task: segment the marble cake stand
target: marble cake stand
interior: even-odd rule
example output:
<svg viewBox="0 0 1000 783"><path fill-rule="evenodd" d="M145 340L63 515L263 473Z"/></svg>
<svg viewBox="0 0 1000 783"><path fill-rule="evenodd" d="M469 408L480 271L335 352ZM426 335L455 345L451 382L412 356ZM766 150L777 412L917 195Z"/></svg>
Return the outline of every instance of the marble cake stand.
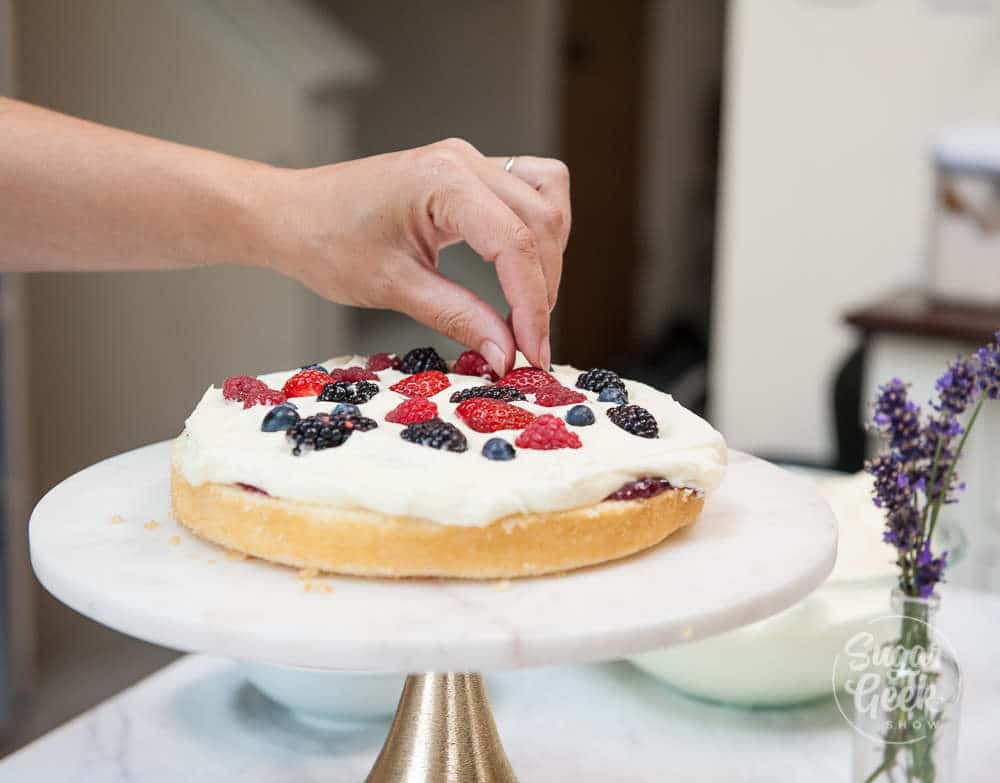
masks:
<svg viewBox="0 0 1000 783"><path fill-rule="evenodd" d="M560 576L487 583L438 580L379 580L330 577L305 581L295 571L252 559L240 560L192 536L169 517L169 443L159 443L100 462L62 482L40 501L30 519L31 558L37 577L52 594L79 612L120 631L163 646L269 663L339 671L426 672L408 677L389 735L368 779L369 783L515 781L495 729L479 671L614 659L703 637L762 619L793 604L818 586L832 569L836 550L836 524L830 509L807 481L749 456L733 452L724 484L710 497L699 523L640 556Z"/></svg>

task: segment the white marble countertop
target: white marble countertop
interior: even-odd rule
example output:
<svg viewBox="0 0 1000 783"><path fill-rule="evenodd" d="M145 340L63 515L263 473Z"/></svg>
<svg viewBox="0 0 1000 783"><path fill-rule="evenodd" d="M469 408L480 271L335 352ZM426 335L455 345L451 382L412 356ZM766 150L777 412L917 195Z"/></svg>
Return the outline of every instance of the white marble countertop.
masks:
<svg viewBox="0 0 1000 783"><path fill-rule="evenodd" d="M496 717L507 752L522 783L638 781L725 781L740 783L771 781L848 782L851 735L831 700L795 709L750 711L694 701L647 677L625 662L505 672L488 676ZM246 684L238 664L219 658L188 656L0 762L0 781L43 783L78 781L95 783L239 780L243 783L362 781L375 757L388 728L385 722L336 731L305 726ZM940 625L957 651L965 679L961 726L959 779L966 783L995 780L1000 758L995 716L1000 694L1000 595L951 587L943 595Z"/></svg>

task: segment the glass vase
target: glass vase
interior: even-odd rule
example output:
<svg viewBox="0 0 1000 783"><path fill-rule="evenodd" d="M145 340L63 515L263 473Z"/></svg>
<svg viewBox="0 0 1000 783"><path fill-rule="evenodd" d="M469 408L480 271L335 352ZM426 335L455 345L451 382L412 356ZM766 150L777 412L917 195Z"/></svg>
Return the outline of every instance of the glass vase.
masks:
<svg viewBox="0 0 1000 783"><path fill-rule="evenodd" d="M935 627L935 617L939 604L938 597L921 598L908 595L897 588L891 594L892 615L879 622L893 623L894 631L890 641L873 647L869 657L858 660L852 685L847 691L854 698L852 780L856 783L951 783L955 781L961 692L961 673L952 648Z"/></svg>

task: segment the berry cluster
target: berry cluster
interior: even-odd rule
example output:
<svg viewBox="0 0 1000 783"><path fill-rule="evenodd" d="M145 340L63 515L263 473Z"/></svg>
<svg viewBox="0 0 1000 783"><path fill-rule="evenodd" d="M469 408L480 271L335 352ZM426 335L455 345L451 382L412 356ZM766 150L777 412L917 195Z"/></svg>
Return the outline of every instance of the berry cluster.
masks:
<svg viewBox="0 0 1000 783"><path fill-rule="evenodd" d="M649 411L637 405L623 405L609 409L607 413L610 420L617 426L636 436L647 438L658 438L658 425L655 419Z"/></svg>
<svg viewBox="0 0 1000 783"><path fill-rule="evenodd" d="M580 388L595 392L600 392L610 386L616 386L624 390L625 385L617 373L611 370L598 368L593 368L580 374L575 385Z"/></svg>
<svg viewBox="0 0 1000 783"><path fill-rule="evenodd" d="M275 405L285 402L286 396L281 392L271 389L265 384L253 376L242 375L227 378L223 384L223 395L226 399L243 402L244 409L259 405Z"/></svg>
<svg viewBox="0 0 1000 783"><path fill-rule="evenodd" d="M317 450L342 446L355 431L365 432L378 426L373 419L348 413L339 414L318 414L302 419L287 429L286 435L294 444L291 454L299 456L304 446Z"/></svg>
<svg viewBox="0 0 1000 783"><path fill-rule="evenodd" d="M404 440L438 449L442 449L453 452L463 452L467 450L468 446L466 437L458 428L451 424L436 417L425 421L409 424L400 434Z"/></svg>
<svg viewBox="0 0 1000 783"><path fill-rule="evenodd" d="M448 365L432 347L425 347L411 350L402 357L398 367L399 371L406 374L414 374L431 370L436 370L442 373L448 373Z"/></svg>
<svg viewBox="0 0 1000 783"><path fill-rule="evenodd" d="M488 398L507 402L516 401L526 401L526 396L522 391L512 386L505 386L497 384L473 387L460 390L453 393L450 398L451 403L459 403L472 398Z"/></svg>
<svg viewBox="0 0 1000 783"><path fill-rule="evenodd" d="M352 381L340 380L326 384L317 398L318 401L327 402L343 402L357 405L367 402L379 393L380 389L378 385L365 380Z"/></svg>

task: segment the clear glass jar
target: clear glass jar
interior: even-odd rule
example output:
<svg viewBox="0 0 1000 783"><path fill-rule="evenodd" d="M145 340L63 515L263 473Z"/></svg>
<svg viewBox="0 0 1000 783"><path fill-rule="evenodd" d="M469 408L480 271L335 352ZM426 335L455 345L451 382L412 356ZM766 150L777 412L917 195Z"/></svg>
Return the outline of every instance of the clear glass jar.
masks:
<svg viewBox="0 0 1000 783"><path fill-rule="evenodd" d="M934 621L940 600L936 595L926 599L907 595L897 588L892 591L891 602L894 613L884 621L896 623L897 630L894 639L877 647L870 659L870 667L859 680L854 693L852 780L856 783L950 783L957 781L956 768L961 690L960 670L951 647L935 628Z"/></svg>

